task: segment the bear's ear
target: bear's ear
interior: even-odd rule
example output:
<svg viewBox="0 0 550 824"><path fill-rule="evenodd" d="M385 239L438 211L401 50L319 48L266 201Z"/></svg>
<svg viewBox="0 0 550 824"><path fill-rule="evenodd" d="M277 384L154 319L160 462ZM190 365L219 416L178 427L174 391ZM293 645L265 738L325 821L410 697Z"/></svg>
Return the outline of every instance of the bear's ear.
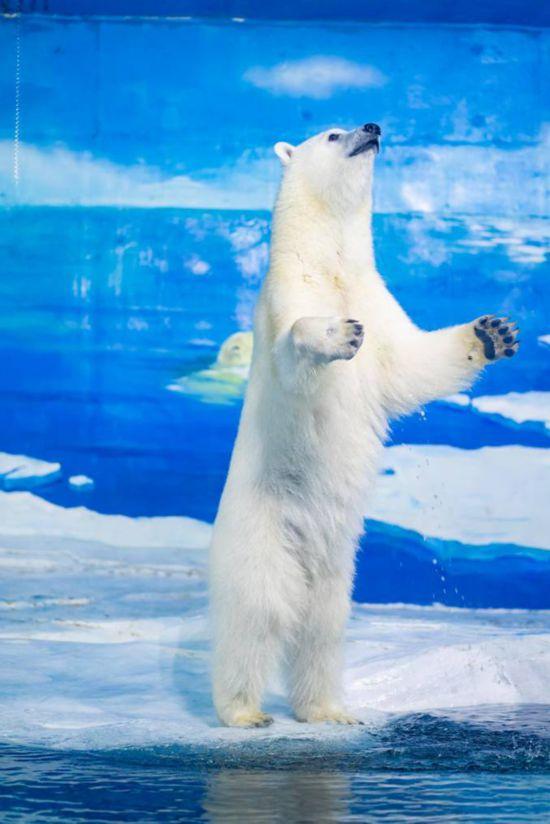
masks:
<svg viewBox="0 0 550 824"><path fill-rule="evenodd" d="M288 143L284 142L277 142L274 147L275 154L278 156L283 166L287 166L290 161L295 147Z"/></svg>

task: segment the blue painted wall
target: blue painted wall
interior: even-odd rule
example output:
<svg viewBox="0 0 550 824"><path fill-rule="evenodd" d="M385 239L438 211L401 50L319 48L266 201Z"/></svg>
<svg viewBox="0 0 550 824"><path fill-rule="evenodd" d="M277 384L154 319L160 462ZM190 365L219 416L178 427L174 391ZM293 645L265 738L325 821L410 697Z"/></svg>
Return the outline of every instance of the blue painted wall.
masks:
<svg viewBox="0 0 550 824"><path fill-rule="evenodd" d="M393 443L447 445L460 450L516 446L540 450L549 446L543 413L549 377L546 197L548 36L534 12L530 28L336 22L65 18L27 14L0 20L0 359L0 449L62 462L66 476L84 472L96 481L84 504L100 511L142 515L179 513L212 521L223 482L240 409L239 390L204 376L229 334L250 329L255 296L267 265L270 214L280 170L270 148L277 139L297 141L331 125L350 127L370 119L381 123L385 137L377 171L375 232L379 267L406 308L426 328L467 320L487 311L509 311L522 323L522 356L487 372L474 396L532 393L533 418L519 425L508 416L480 414L472 408L441 403L393 427ZM485 557L460 534L445 540L387 522L375 522L360 557L356 596L367 600L432 602L489 606L550 606L550 567L545 552L550 526L524 544L488 533ZM43 497L68 507L84 502L65 482L41 488ZM464 484L463 495L483 493L483 484L474 490Z"/></svg>
<svg viewBox="0 0 550 824"><path fill-rule="evenodd" d="M290 0L259 2L255 0L2 0L2 11L12 13L34 13L69 16L180 17L191 16L207 19L215 18L225 20L236 18L271 20L374 21L466 23L519 24L530 26L549 25L550 13L547 5L536 0L464 0L460 4L450 0L423 0L419 3L408 0L394 0L390 4L381 0Z"/></svg>

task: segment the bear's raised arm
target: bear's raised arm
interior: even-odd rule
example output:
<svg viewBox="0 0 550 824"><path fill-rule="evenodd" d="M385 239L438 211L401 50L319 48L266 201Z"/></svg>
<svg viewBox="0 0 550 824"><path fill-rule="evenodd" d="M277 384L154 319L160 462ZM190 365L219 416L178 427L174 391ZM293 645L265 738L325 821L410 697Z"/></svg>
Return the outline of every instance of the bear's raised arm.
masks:
<svg viewBox="0 0 550 824"><path fill-rule="evenodd" d="M409 413L427 403L468 388L486 365L502 358L509 358L516 354L519 347L518 332L516 325L505 318L498 318L492 315L485 315L469 323L427 332L414 327L408 336L394 352L384 380L386 409L390 417Z"/></svg>

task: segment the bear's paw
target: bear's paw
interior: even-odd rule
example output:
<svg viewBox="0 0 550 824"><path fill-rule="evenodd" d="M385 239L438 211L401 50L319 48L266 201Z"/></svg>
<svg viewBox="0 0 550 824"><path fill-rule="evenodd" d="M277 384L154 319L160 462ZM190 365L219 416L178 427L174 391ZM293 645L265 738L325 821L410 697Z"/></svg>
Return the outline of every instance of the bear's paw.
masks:
<svg viewBox="0 0 550 824"><path fill-rule="evenodd" d="M341 359L348 360L352 358L356 355L362 344L364 339L364 329L363 324L354 319L346 319L336 318L327 327L327 336L330 359Z"/></svg>
<svg viewBox="0 0 550 824"><path fill-rule="evenodd" d="M519 330L514 322L510 322L508 318L491 315L484 315L473 322L474 333L482 345L485 358L489 361L497 360L503 357L511 358L517 353L519 346L519 341L517 337Z"/></svg>

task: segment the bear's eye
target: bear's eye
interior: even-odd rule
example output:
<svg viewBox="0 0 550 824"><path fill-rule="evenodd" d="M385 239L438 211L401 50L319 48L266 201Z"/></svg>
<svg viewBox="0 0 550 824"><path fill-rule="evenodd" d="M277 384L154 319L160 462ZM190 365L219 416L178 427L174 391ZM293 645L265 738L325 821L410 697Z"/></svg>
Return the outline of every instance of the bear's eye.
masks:
<svg viewBox="0 0 550 824"><path fill-rule="evenodd" d="M334 141L338 140L340 135L337 133L330 133L328 136L328 141Z"/></svg>

